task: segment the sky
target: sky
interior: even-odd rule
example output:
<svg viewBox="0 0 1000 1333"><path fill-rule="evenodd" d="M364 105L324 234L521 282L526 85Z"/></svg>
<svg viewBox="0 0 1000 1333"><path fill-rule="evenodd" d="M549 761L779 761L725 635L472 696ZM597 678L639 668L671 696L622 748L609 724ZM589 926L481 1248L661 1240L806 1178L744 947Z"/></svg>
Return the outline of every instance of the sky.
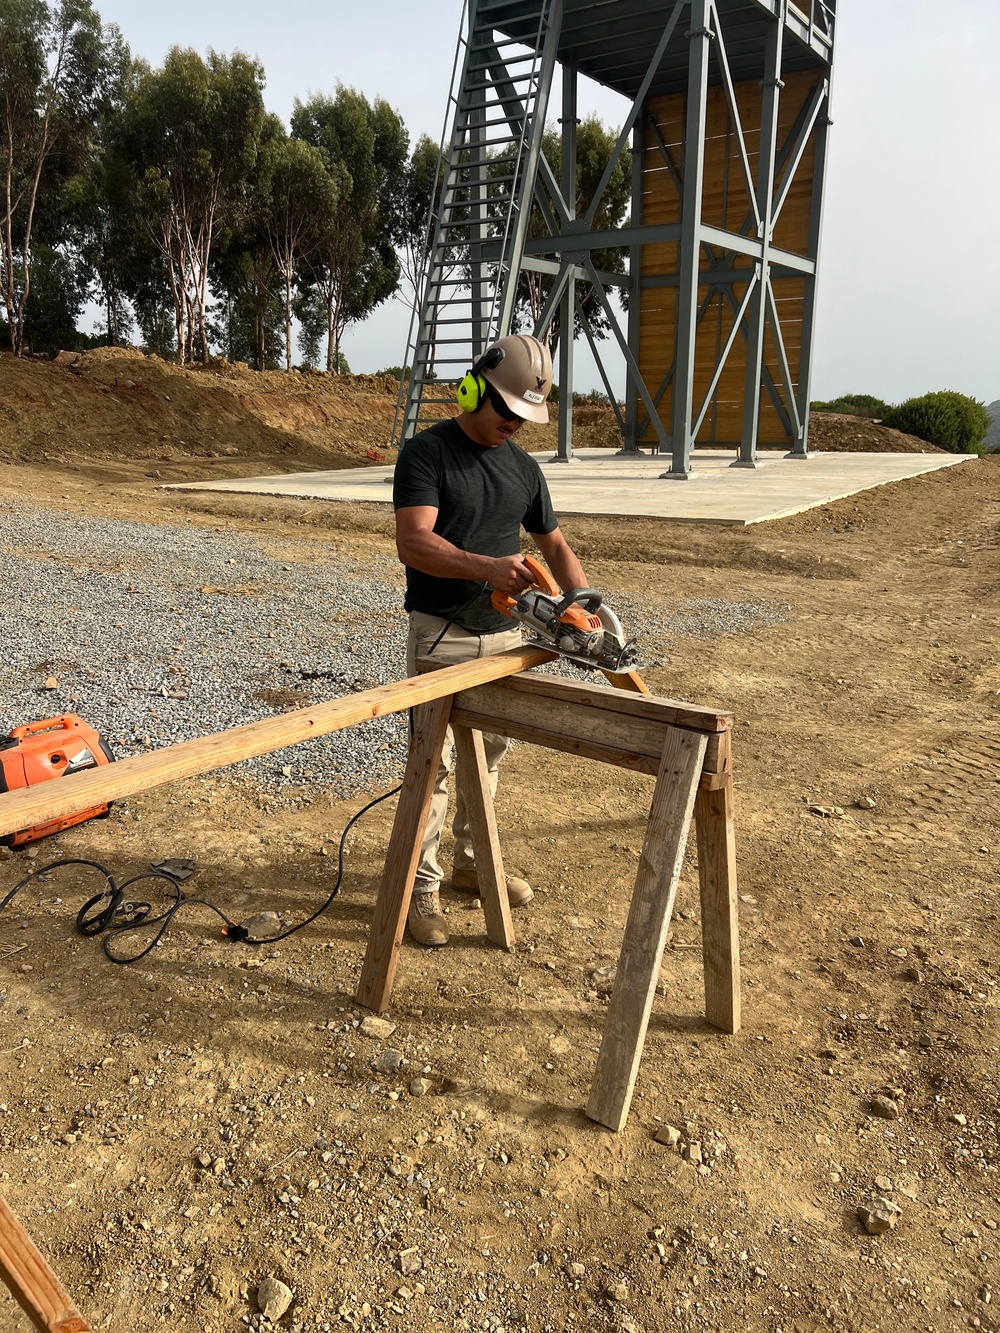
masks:
<svg viewBox="0 0 1000 1333"><path fill-rule="evenodd" d="M871 393L891 403L935 389L955 389L990 403L1000 398L1000 169L1000 0L839 0L832 128L821 256L812 398L828 399L843 393ZM292 10L275 9L273 0L94 0L104 21L118 24L131 50L156 65L172 44L259 57L266 73L265 103L287 121L295 98L334 92L338 81L387 100L401 113L413 141L422 133L441 139L463 0L297 0ZM344 350L354 372L369 372L403 361L409 310L394 300L345 337ZM627 111L622 99L591 84L581 94L581 105L617 128ZM597 375L581 347L576 388L597 387Z"/></svg>

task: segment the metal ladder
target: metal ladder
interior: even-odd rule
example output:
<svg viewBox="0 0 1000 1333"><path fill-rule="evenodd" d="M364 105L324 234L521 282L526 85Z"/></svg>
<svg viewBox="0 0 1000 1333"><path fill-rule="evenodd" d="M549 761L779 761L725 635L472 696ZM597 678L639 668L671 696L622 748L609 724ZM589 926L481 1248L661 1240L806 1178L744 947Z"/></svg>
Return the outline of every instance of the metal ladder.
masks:
<svg viewBox="0 0 1000 1333"><path fill-rule="evenodd" d="M439 163L437 196L432 203L404 364L411 367L409 382L401 381L391 442L397 445L442 417L441 406L454 403L454 385L489 343L509 330L514 310L517 279L529 221L562 16L562 0L467 0L457 47ZM515 12L519 41L496 29Z"/></svg>

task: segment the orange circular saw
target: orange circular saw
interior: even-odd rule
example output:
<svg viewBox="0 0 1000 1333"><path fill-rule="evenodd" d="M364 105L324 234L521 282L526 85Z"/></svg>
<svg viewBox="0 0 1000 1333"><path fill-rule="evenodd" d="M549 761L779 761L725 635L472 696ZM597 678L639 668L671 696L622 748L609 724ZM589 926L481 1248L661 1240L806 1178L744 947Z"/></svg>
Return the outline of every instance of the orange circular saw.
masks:
<svg viewBox="0 0 1000 1333"><path fill-rule="evenodd" d="M621 622L612 610L603 604L603 594L593 589L572 589L564 593L541 564L528 555L525 562L532 574L533 584L516 597L499 591L492 593L492 604L497 611L519 622L527 632L530 643L554 652L585 667L615 674L627 673L640 664L635 639L627 640Z"/></svg>

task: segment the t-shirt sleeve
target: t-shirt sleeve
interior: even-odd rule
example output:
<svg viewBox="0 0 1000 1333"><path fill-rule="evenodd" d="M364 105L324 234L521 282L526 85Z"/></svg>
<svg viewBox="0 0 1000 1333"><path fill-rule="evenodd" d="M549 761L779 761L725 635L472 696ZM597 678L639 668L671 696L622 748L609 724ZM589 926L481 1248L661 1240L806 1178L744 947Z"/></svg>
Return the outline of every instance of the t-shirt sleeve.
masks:
<svg viewBox="0 0 1000 1333"><path fill-rule="evenodd" d="M530 460L535 476L535 484L531 501L522 520L522 524L526 532L533 535L553 532L559 525L553 509L546 481L534 460Z"/></svg>
<svg viewBox="0 0 1000 1333"><path fill-rule="evenodd" d="M393 485L393 509L421 506L440 508L440 496L441 480L439 463L436 452L412 439L406 443L400 451L394 470Z"/></svg>

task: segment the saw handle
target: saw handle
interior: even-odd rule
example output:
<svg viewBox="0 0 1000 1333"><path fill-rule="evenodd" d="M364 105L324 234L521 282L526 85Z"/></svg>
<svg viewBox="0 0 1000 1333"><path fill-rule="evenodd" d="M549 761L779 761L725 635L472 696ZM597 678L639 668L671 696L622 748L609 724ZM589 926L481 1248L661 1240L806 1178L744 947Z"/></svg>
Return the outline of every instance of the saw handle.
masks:
<svg viewBox="0 0 1000 1333"><path fill-rule="evenodd" d="M589 613L596 613L600 608L603 602L603 595L597 590L586 588L568 590L555 609L555 614L558 619L572 606L581 602L584 610Z"/></svg>
<svg viewBox="0 0 1000 1333"><path fill-rule="evenodd" d="M561 591L549 571L531 556L525 556L524 561L532 577L533 582L527 586L531 588L538 588L550 596L555 597L561 596ZM507 616L511 617L517 600L514 596L498 591L494 591L491 600L494 609Z"/></svg>

